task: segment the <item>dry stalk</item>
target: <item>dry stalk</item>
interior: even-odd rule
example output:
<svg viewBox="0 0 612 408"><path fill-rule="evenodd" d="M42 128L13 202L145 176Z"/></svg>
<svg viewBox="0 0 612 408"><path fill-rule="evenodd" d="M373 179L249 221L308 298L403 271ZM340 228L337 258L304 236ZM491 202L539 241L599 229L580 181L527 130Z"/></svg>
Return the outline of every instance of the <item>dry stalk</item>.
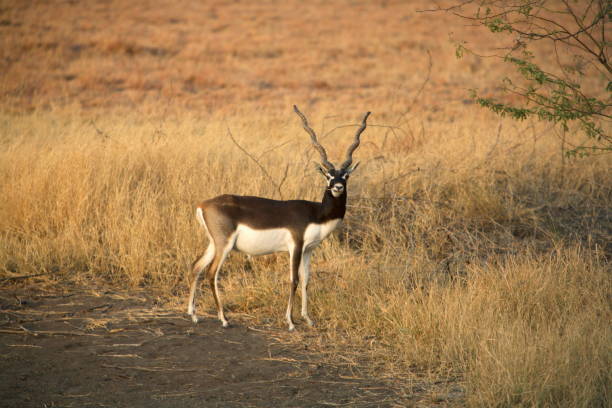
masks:
<svg viewBox="0 0 612 408"><path fill-rule="evenodd" d="M257 158L256 158L236 141L229 127L227 127L227 133L230 138L235 145L248 157L259 167L262 172L266 177L275 187L280 199L282 200L284 199L281 187L286 179L289 166L285 167L285 172L280 184L275 182L275 180L271 177L269 173L266 169L260 162Z"/></svg>

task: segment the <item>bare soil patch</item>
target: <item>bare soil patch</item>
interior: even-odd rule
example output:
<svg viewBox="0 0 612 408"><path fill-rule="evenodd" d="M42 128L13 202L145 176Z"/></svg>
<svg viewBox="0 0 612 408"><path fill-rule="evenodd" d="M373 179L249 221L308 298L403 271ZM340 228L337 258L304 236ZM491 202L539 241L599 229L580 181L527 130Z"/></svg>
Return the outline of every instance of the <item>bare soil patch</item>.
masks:
<svg viewBox="0 0 612 408"><path fill-rule="evenodd" d="M128 294L111 291L97 292L78 288L49 290L14 287L0 293L0 400L5 407L93 407L104 406L121 407L308 406L402 406L414 404L425 389L415 385L411 391L387 381L367 375L357 365L331 363L318 352L309 350L308 344L297 347L282 340L286 333L274 329L253 327L235 321L230 329L222 329L215 319L208 318L195 325L180 312L159 307L143 293Z"/></svg>

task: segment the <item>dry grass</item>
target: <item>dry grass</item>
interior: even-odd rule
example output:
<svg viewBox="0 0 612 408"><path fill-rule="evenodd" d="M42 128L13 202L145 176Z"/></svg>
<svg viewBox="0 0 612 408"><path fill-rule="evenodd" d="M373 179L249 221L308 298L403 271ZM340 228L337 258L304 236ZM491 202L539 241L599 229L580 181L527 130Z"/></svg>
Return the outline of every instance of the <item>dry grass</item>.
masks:
<svg viewBox="0 0 612 408"><path fill-rule="evenodd" d="M438 375L464 376L469 400L476 405L598 405L608 401L610 334L609 223L610 178L607 157L562 162L555 137L543 135L538 141L526 131L488 132L497 123L473 110L476 120L462 122L450 136L446 125L433 126L409 152L393 149L396 144L366 143L359 153L364 165L351 181L349 214L344 227L315 253L312 312L324 333L335 346L369 344L372 355L396 369L409 366ZM57 276L74 275L100 277L116 285L143 286L182 298L186 295L188 265L205 246L192 215L194 202L224 192L273 196L277 193L258 168L223 136L226 123L278 181L285 175L282 163L290 164L282 195L317 200L323 183L311 168L307 155L312 153L296 118L211 118L205 122L194 119L165 123L161 129L133 118L110 118L95 123L108 137L101 136L91 124L78 118L41 113L19 117L4 117L2 133L6 135L0 155L3 203L0 212L3 247L0 257L4 277L50 271ZM230 258L223 281L226 301L233 312L245 312L280 326L287 293L287 261L283 255L248 260L238 253ZM367 140L382 141L388 129L374 126L367 131ZM335 132L341 141L349 140L351 128ZM281 146L273 150L258 140L273 140ZM320 123L324 113L313 113L313 123ZM332 158L343 153L332 146ZM288 136L276 135L281 128Z"/></svg>
<svg viewBox="0 0 612 408"><path fill-rule="evenodd" d="M465 102L465 88L493 89L503 71L489 61L454 60L446 29L432 30L432 21L474 41L478 35L445 16L424 16L413 12L428 2L323 6L286 3L184 3L179 7L118 2L111 7L72 5L2 8L2 62L0 132L0 277L47 273L52 278L102 279L114 285L148 288L181 301L186 297L189 265L206 246L192 214L196 202L223 192L278 197L278 193L258 168L228 140L226 127L258 159L278 183L287 171L282 198L320 199L324 182L312 169L313 151L289 106L299 104L329 148L332 161L339 159L355 128L334 128L357 122L366 109L374 112L357 156L363 164L349 184L349 210L343 228L319 248L314 255L311 306L322 337L336 348L357 346L385 367L382 375L394 376L411 370L464 385L467 403L474 406L609 406L612 334L610 330L611 182L609 156L564 161L555 131L533 123L502 122ZM282 327L288 276L285 255L247 259L235 253L225 266L224 297L232 313L243 312ZM202 302L213 305L206 290Z"/></svg>

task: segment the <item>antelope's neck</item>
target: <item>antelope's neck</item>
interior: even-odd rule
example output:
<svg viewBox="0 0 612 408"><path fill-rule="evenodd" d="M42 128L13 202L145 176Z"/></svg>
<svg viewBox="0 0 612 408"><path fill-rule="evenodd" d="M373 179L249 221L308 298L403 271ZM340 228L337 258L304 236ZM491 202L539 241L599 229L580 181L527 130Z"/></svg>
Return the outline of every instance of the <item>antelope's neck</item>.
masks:
<svg viewBox="0 0 612 408"><path fill-rule="evenodd" d="M336 219L343 219L346 210L346 206L347 196L346 191L339 197L334 197L330 191L326 189L323 197L320 210L319 219L323 222Z"/></svg>

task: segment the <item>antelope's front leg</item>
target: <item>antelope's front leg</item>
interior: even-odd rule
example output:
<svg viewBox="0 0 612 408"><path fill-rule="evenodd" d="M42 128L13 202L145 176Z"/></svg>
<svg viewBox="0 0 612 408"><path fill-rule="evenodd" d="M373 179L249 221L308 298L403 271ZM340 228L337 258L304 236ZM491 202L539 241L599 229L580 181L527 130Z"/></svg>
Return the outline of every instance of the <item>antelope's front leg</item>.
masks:
<svg viewBox="0 0 612 408"><path fill-rule="evenodd" d="M301 314L302 316L309 326L314 327L314 322L310 318L308 314L307 303L307 289L310 276L310 258L312 251L306 250L303 254L302 258L302 262L300 264L300 272L302 283L301 282L302 297Z"/></svg>
<svg viewBox="0 0 612 408"><path fill-rule="evenodd" d="M299 281L299 271L301 263L302 253L302 249L301 245L296 245L290 252L290 294L288 303L288 307L286 313L286 317L288 324L288 330L291 331L295 330L294 321L293 323L292 313L295 294Z"/></svg>

